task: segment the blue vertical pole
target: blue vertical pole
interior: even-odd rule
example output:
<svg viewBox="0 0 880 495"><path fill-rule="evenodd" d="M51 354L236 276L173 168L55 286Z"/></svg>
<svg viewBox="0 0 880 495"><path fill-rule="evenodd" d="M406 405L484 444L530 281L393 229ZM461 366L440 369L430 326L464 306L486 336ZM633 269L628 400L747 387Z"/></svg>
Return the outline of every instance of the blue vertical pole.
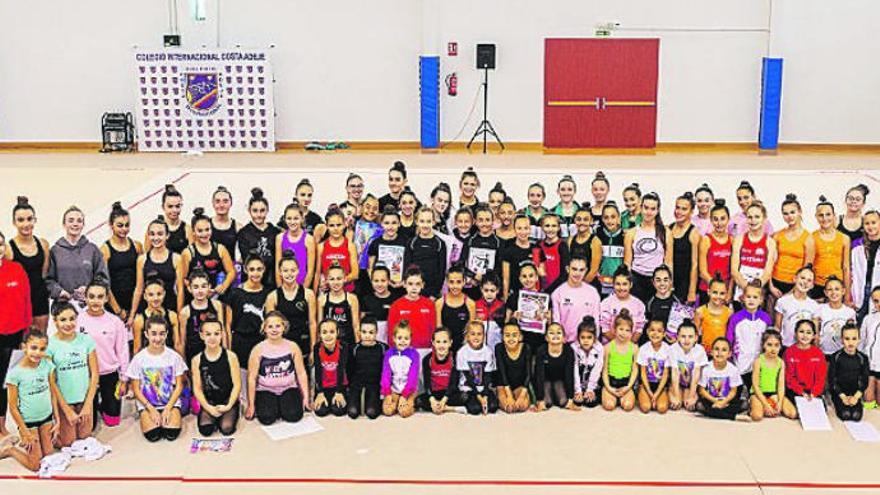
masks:
<svg viewBox="0 0 880 495"><path fill-rule="evenodd" d="M421 147L428 149L438 148L440 139L440 111L439 107L440 95L440 56L420 56L420 96L421 118Z"/></svg>
<svg viewBox="0 0 880 495"><path fill-rule="evenodd" d="M783 59L764 57L762 67L762 88L759 135L759 148L763 150L776 150L778 146L781 105Z"/></svg>

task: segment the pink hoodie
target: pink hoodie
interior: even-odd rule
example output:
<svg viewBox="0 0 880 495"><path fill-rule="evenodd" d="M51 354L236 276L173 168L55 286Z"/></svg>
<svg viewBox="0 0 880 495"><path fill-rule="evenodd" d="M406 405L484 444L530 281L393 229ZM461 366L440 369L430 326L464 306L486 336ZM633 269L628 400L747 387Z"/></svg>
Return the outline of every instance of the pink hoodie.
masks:
<svg viewBox="0 0 880 495"><path fill-rule="evenodd" d="M624 307L629 311L630 315L633 320L633 333L636 334L642 333L646 322L645 311L645 305L638 299L631 295L624 301L618 298L615 294L611 294L600 303L600 315L598 323L602 333L609 333L613 328L614 319Z"/></svg>
<svg viewBox="0 0 880 495"><path fill-rule="evenodd" d="M77 316L77 323L80 333L85 333L92 337L96 344L96 351L100 376L118 371L120 381L128 381L126 374L130 359L128 344L128 332L123 322L116 316L106 311L100 316L92 316L84 311Z"/></svg>

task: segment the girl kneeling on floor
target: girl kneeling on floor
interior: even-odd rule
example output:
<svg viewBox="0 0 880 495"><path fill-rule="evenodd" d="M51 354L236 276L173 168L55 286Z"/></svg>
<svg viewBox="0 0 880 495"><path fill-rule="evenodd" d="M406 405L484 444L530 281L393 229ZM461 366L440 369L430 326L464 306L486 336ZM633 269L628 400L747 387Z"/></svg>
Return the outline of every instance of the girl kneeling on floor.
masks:
<svg viewBox="0 0 880 495"><path fill-rule="evenodd" d="M494 352L485 343L484 321L470 321L466 327L466 343L456 355L456 369L460 374L459 388L460 392L458 400L463 404L470 415L494 414L499 407L497 395L492 389L496 367Z"/></svg>
<svg viewBox="0 0 880 495"><path fill-rule="evenodd" d="M222 324L216 314L208 313L200 323L199 334L205 348L193 357L192 363L193 392L201 406L198 416L198 431L203 436L210 436L217 430L226 437L235 433L240 412L239 398L241 387L240 365L236 354L221 346L225 332Z"/></svg>
<svg viewBox="0 0 880 495"><path fill-rule="evenodd" d="M713 418L734 420L740 408L740 402L735 400L742 385L742 379L736 367L728 361L731 353L731 344L725 337L717 337L712 344L712 361L703 368L699 384L699 392L700 400L698 404L698 410L705 415Z"/></svg>
<svg viewBox="0 0 880 495"><path fill-rule="evenodd" d="M534 387L536 399L536 411L543 411L555 406L572 410L577 410L581 407L574 403L574 352L570 345L565 345L564 328L560 324L554 322L547 326L545 338L547 342L537 350L535 360L535 372Z"/></svg>
<svg viewBox="0 0 880 495"><path fill-rule="evenodd" d="M172 349L166 346L166 338L169 331L167 320L160 315L154 314L149 317L145 324L145 334L148 345L135 355L128 367L126 372L136 399L142 433L149 442L156 442L163 438L170 441L177 439L181 430L180 398L183 388L183 377L188 368L180 355Z"/></svg>
<svg viewBox="0 0 880 495"><path fill-rule="evenodd" d="M785 396L785 366L782 359L779 355L782 344L782 335L776 330L771 328L765 331L762 336L762 344L763 353L754 361L752 375L752 393L750 401L750 416L753 421L759 421L765 417L770 418L782 415L793 419L797 417L795 405Z"/></svg>
<svg viewBox="0 0 880 495"><path fill-rule="evenodd" d="M315 345L314 352L315 398L313 404L313 408L317 416L322 417L332 414L338 417L345 415L347 410L346 397L348 361L349 349L339 338L337 322L329 319L321 322L319 326L319 343Z"/></svg>
<svg viewBox="0 0 880 495"><path fill-rule="evenodd" d="M383 362L381 381L381 392L383 396L383 413L387 416L392 416L397 412L403 419L415 413L415 401L418 388L419 372L419 353L411 346L412 336L412 331L407 320L403 320L396 324L392 332L393 346L385 355Z"/></svg>
<svg viewBox="0 0 880 495"><path fill-rule="evenodd" d="M628 310L624 308L615 316L613 325L615 334L614 339L605 347L605 354L603 374L602 405L606 410L611 411L619 405L625 411L631 411L635 406L636 401L634 392L638 375L638 368L637 359L638 349L632 341L633 329L633 321Z"/></svg>
<svg viewBox="0 0 880 495"><path fill-rule="evenodd" d="M37 471L40 467L41 459L53 452L52 438L56 431L54 413L59 412L53 407L59 394L56 384L54 363L44 357L49 342L46 333L33 327L26 331L23 340L24 357L8 372L5 382L8 399L8 409L18 428L20 439L16 444L14 437L8 436L0 445L0 459L12 457L28 470Z"/></svg>
<svg viewBox="0 0 880 495"><path fill-rule="evenodd" d="M50 340L45 354L56 367L56 378L60 395L57 400L58 416L58 431L56 444L62 447L70 446L76 439L84 439L92 435L93 428L94 400L98 385L98 361L95 342L88 334L78 332L77 321L77 311L71 303L59 303L52 308L52 314L57 331Z"/></svg>
<svg viewBox="0 0 880 495"><path fill-rule="evenodd" d="M309 378L304 365L302 352L297 344L284 338L288 328L288 322L280 311L272 311L267 314L260 329L266 338L254 347L250 354L248 365L248 404L245 415L250 421L255 415L261 424L270 425L276 422L279 418L287 422L297 422L302 419L305 410L310 410Z"/></svg>
<svg viewBox="0 0 880 495"><path fill-rule="evenodd" d="M667 386L669 382L671 361L671 348L664 340L665 334L665 325L661 319L652 319L648 324L646 330L648 341L639 348L637 361L640 371L640 386L638 392L638 400L639 408L644 414L654 410L663 414L669 409L669 397Z"/></svg>

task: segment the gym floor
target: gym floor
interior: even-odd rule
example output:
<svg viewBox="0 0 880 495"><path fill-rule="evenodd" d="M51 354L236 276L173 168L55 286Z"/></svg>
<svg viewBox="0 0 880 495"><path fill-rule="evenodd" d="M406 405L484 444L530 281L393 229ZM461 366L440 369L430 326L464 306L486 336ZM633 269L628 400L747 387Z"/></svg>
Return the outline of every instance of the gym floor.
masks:
<svg viewBox="0 0 880 495"><path fill-rule="evenodd" d="M832 418L833 432L803 432L798 422L778 419L752 424L744 416L735 423L699 418L683 411L661 415L586 410L579 412L555 411L477 418L454 414L438 417L422 414L409 419L321 419L322 432L274 443L255 423L242 422L231 453L189 454L189 439L198 434L190 417L178 442L147 444L131 417L119 427L99 429L96 438L113 446L113 454L95 463L76 461L58 482L37 481L11 460L0 461L0 492L34 494L62 488L68 495L116 490L142 492L238 494L257 484L261 493L309 492L317 495L344 492L378 494L392 491L434 494L728 493L732 494L873 493L880 491L880 475L876 468L879 445L855 443L840 422ZM543 182L548 190L547 206L555 204L555 185L562 174L572 174L579 183L578 200L588 197L590 180L597 169L605 171L612 184L611 196L619 201L623 186L637 181L645 192L655 190L664 198L663 215L669 222L673 198L706 182L736 211L734 189L741 179L749 179L768 206L774 226L782 226L779 205L786 192L796 192L804 205L807 227L815 228L811 210L821 193L841 206L846 188L861 182L880 191L880 155L875 153L783 151L776 155L759 155L755 152L708 149L696 152L659 151L650 153L552 154L517 151L484 155L451 150L438 153L372 151L366 152L178 155L164 154L103 155L79 152L0 152L0 204L10 211L17 195L27 195L38 211L38 234L53 242L61 233L61 213L73 203L85 210L88 235L96 244L107 238L106 217L115 199L131 210L134 238L140 239L148 221L160 212L159 195L164 183L174 182L184 196L186 212L201 204L210 211L210 194L221 183L234 192L234 215L242 225L248 221L245 209L250 187L261 186L269 199L271 219L277 216L300 179L307 176L315 186L315 212L344 199L344 177L351 171L361 173L370 192L385 194L385 172L396 159L407 162L412 187L422 199L441 179L455 187L462 168L472 164L482 179L481 198L499 180L513 197L521 201L530 182ZM9 214L0 216L0 228L7 236L14 235ZM870 411L865 419L880 429L880 412ZM868 207L879 206L873 194L868 197Z"/></svg>

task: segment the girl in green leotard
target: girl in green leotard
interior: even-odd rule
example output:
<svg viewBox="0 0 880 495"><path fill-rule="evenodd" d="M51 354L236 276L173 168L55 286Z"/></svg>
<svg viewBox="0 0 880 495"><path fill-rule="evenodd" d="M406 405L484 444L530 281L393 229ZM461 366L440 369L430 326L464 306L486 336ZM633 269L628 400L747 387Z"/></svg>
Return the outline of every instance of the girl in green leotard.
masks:
<svg viewBox="0 0 880 495"><path fill-rule="evenodd" d="M770 418L782 415L792 419L797 417L795 405L785 396L785 375L784 362L779 355L782 343L781 336L777 330L770 328L762 334L762 346L763 352L755 361L753 368L753 386L750 401L750 415L752 420L757 422L766 417Z"/></svg>

